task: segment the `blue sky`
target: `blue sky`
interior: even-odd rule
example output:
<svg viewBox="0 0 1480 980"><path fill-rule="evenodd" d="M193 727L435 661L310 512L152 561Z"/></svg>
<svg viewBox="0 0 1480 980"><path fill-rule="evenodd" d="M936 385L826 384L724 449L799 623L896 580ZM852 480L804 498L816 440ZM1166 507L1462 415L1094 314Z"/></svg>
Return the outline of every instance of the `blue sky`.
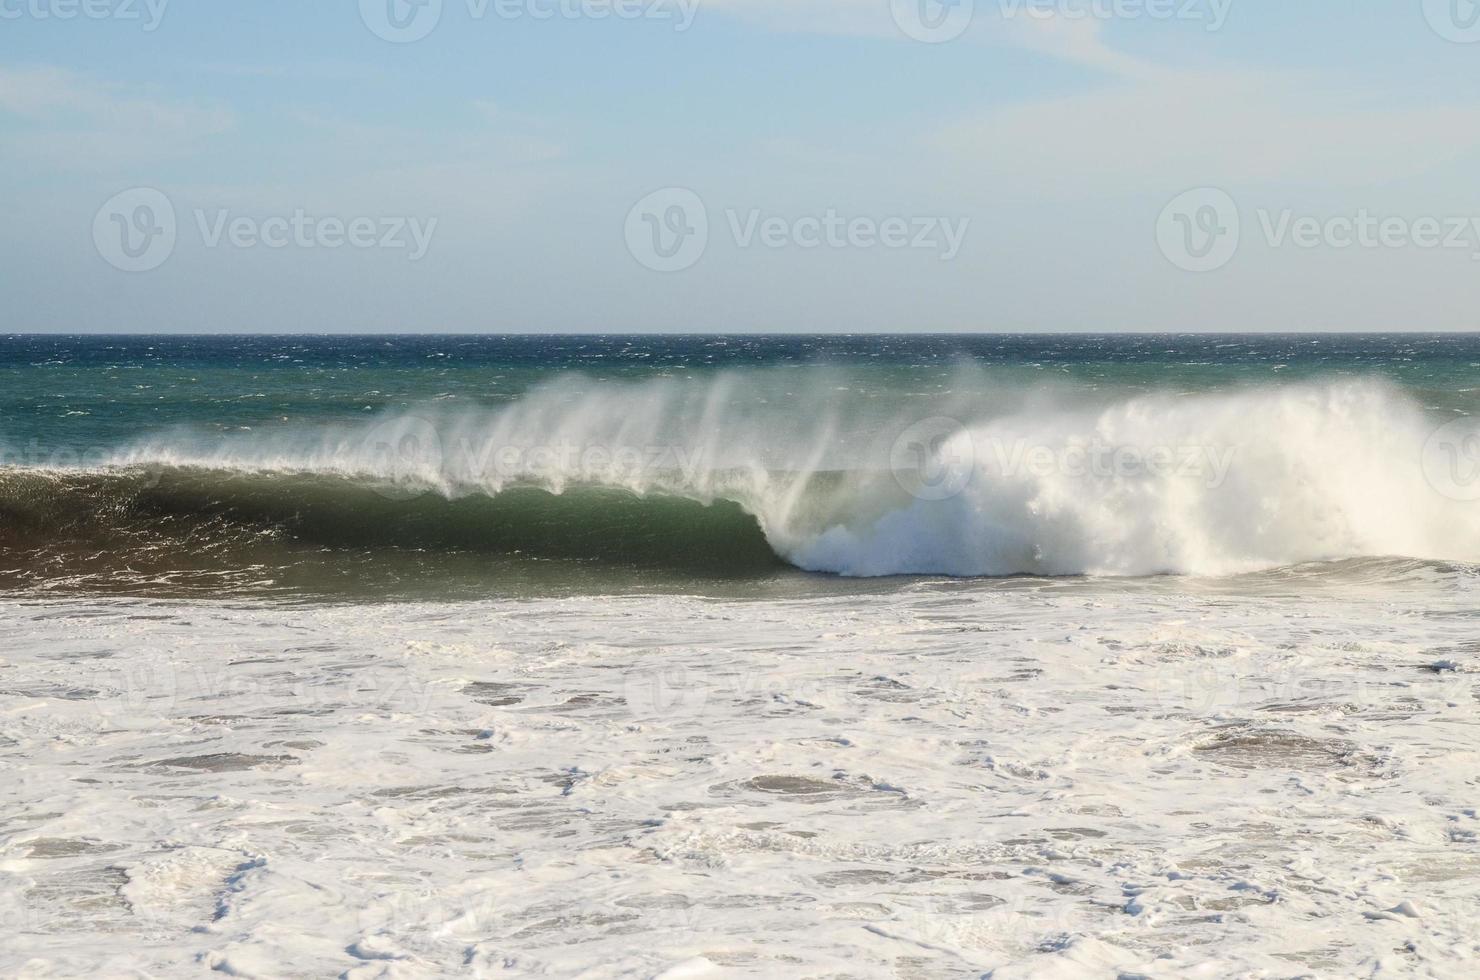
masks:
<svg viewBox="0 0 1480 980"><path fill-rule="evenodd" d="M954 0L545 0L349 0L195 3L161 0L0 0L0 181L8 191L0 238L0 329L105 331L1404 330L1480 329L1480 8L1460 0ZM389 16L400 16L416 39L387 40ZM127 234L145 257L118 252Z"/></svg>

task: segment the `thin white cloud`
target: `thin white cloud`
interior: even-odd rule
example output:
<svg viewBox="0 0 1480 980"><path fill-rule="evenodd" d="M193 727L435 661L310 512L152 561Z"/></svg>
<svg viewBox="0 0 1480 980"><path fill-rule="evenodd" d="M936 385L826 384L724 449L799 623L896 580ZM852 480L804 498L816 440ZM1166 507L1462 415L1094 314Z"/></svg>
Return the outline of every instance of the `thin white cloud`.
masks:
<svg viewBox="0 0 1480 980"><path fill-rule="evenodd" d="M1103 40L1102 32L1103 22L1087 18L1075 19L1053 16L1023 15L999 22L994 33L996 40L1054 58L1127 78L1156 78L1168 74L1167 70L1111 49Z"/></svg>
<svg viewBox="0 0 1480 980"><path fill-rule="evenodd" d="M343 215L368 214L437 217L448 236L468 227L490 229L501 219L544 200L565 176L557 167L566 152L547 122L479 100L470 100L465 124L452 128L421 128L348 119L308 108L280 109L278 138L314 167L291 173L278 172L258 180L236 183L177 183L170 186L179 203L190 208L227 209L242 213L280 214L301 208L313 213Z"/></svg>
<svg viewBox="0 0 1480 980"><path fill-rule="evenodd" d="M955 122L926 138L952 184L1061 199L1143 190L1158 192L1203 184L1315 182L1328 186L1361 186L1419 175L1480 151L1480 104L1381 109L1383 92L1362 93L1340 79L1313 72L1174 67L1126 54L1107 43L1105 18L1056 16L1026 1L976 0L971 28L953 43L1007 46L1101 73L1088 89L1072 96L1013 102ZM708 0L706 8L771 30L899 39L912 44L893 22L889 0ZM1206 16L1224 19L1227 5L1212 4Z"/></svg>
<svg viewBox="0 0 1480 980"><path fill-rule="evenodd" d="M428 129L346 119L309 108L288 109L281 114L299 125L303 143L322 142L332 147L332 159L357 158L379 161L383 164L419 166L429 160L508 167L557 161L565 156L565 147L547 121L505 108L487 100L471 100L466 122L456 127Z"/></svg>
<svg viewBox="0 0 1480 980"><path fill-rule="evenodd" d="M98 170L121 164L167 159L193 150L211 137L232 129L235 116L226 108L166 98L152 91L101 80L60 68L42 66L27 68L0 68L0 113L14 120L0 140L0 149L13 160L25 160L60 169Z"/></svg>
<svg viewBox="0 0 1480 980"><path fill-rule="evenodd" d="M1104 43L1101 22L1033 19L1013 33L1017 43L1069 61L1102 69L1113 76L1083 94L1002 106L942 128L931 144L968 176L994 181L994 186L1054 198L1076 197L1112 191L1167 190L1199 185L1312 182L1327 186L1360 186L1417 176L1480 151L1480 105L1380 108L1382 92L1363 93L1319 73L1264 70L1194 70L1164 67L1121 54Z"/></svg>
<svg viewBox="0 0 1480 980"><path fill-rule="evenodd" d="M1106 47L1100 36L1101 18L1059 16L1025 0L974 0L969 22L952 44L995 44L1030 50L1046 56L1126 76L1139 76L1155 72L1156 68ZM704 0L704 10L727 16L776 32L879 38L917 44L895 18L895 13L909 13L911 0L807 0Z"/></svg>
<svg viewBox="0 0 1480 980"><path fill-rule="evenodd" d="M1151 82L1137 82L1073 97L1000 108L945 128L934 141L936 147L974 175L1054 198L1099 193L1107 187L1161 189L1183 186L1276 182L1314 182L1330 186L1359 186L1420 175L1480 149L1480 109L1466 107L1393 110L1336 108L1326 98L1302 96L1302 85L1310 80L1296 76L1188 73Z"/></svg>

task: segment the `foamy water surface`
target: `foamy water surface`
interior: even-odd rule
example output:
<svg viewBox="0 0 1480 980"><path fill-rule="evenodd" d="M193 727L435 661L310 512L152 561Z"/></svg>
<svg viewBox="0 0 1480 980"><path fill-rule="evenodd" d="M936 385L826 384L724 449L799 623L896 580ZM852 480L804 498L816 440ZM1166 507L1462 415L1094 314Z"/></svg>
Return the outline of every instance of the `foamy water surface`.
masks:
<svg viewBox="0 0 1480 980"><path fill-rule="evenodd" d="M1480 719L1473 570L1352 566L1342 587L1298 573L1239 582L921 584L883 596L751 601L668 597L300 607L125 600L5 601L0 613L6 636L26 638L0 659L4 820L0 970L7 975L174 975L206 966L241 976L982 976L1472 976L1480 946L1474 732Z"/></svg>

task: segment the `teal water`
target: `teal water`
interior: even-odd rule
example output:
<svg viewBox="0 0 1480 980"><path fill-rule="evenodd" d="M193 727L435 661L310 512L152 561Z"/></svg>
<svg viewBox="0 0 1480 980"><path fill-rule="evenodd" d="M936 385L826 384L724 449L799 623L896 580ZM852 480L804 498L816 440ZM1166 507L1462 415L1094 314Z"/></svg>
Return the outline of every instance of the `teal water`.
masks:
<svg viewBox="0 0 1480 980"><path fill-rule="evenodd" d="M845 366L864 380L905 392L924 392L943 383L963 359L1021 383L1060 378L1079 385L1150 389L1168 386L1189 390L1319 377L1381 375L1409 389L1425 404L1465 412L1480 405L1480 335L1365 335L1003 336L461 337L212 337L0 336L0 422L5 444L107 445L147 429L192 423L224 429L296 419L336 420L443 398L479 405L501 405L557 375L572 372L615 381L771 367L796 369L821 363Z"/></svg>

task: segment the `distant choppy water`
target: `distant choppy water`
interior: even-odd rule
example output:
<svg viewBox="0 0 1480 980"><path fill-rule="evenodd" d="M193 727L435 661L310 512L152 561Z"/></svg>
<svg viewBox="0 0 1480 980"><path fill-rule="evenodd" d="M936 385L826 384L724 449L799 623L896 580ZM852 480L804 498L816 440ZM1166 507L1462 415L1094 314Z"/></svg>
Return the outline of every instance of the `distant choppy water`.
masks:
<svg viewBox="0 0 1480 980"><path fill-rule="evenodd" d="M1468 491L1480 474L1480 437L1442 425L1480 415L1480 337L1468 335L1336 336L1073 336L1037 337L6 337L0 350L0 588L30 592L398 597L681 591L784 595L889 587L868 581L887 576L1236 576L1337 561L1458 562L1480 561L1480 517Z"/></svg>

